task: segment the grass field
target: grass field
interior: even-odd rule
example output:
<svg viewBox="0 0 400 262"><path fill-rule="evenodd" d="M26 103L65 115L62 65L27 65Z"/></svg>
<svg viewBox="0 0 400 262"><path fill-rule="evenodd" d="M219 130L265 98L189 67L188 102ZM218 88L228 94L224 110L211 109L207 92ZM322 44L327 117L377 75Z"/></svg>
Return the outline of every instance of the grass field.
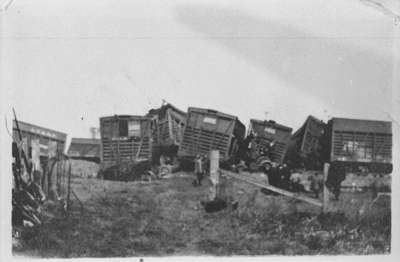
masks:
<svg viewBox="0 0 400 262"><path fill-rule="evenodd" d="M256 255L279 254L286 255L309 254L381 254L390 252L391 225L390 200L377 201L370 209L371 197L368 193L343 193L339 201L332 203L331 212L320 216L320 210L308 204L280 196L266 195L253 186L232 180L227 181L227 195L240 202L238 208L233 211L228 209L215 213L206 213L199 202L208 198L210 184L206 181L202 187L192 187L192 174L178 173L169 178L150 183L105 181L92 178L73 178L73 189L85 206L82 213L78 202L74 201L70 215L64 218L57 210L57 206L49 205L43 208L54 216L47 216L44 225L35 231L26 233L22 245L13 250L15 255L32 255L42 257L111 257L189 255Z"/></svg>

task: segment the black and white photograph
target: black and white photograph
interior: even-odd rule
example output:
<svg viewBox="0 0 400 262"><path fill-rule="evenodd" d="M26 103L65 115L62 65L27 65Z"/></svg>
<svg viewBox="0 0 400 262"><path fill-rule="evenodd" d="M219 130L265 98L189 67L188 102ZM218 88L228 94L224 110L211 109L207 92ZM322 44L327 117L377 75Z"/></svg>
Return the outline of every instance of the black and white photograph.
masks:
<svg viewBox="0 0 400 262"><path fill-rule="evenodd" d="M400 1L396 0L213 0L1 0L0 12L1 188L1 234L0 259L127 258L131 261L161 260L259 259L296 257L305 260L324 257L395 260L399 218L399 182L400 72Z"/></svg>

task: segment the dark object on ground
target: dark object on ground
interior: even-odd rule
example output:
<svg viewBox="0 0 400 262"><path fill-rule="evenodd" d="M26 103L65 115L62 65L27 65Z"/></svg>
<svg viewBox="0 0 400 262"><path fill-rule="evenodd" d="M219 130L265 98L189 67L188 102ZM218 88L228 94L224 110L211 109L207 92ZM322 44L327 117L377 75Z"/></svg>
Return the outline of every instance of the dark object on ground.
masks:
<svg viewBox="0 0 400 262"><path fill-rule="evenodd" d="M220 211L226 208L227 208L227 204L225 200L219 199L218 198L216 199L208 202L204 202L202 201L201 203L207 213L211 213Z"/></svg>
<svg viewBox="0 0 400 262"><path fill-rule="evenodd" d="M264 188L261 188L260 191L266 195L271 195L276 196L280 194L277 193Z"/></svg>
<svg viewBox="0 0 400 262"><path fill-rule="evenodd" d="M323 225L326 226L334 226L340 224L344 224L349 223L349 222L344 213L340 212L328 212L326 213L322 213L317 216L318 221Z"/></svg>
<svg viewBox="0 0 400 262"><path fill-rule="evenodd" d="M236 210L238 207L239 202L237 201L233 201L231 204L232 211Z"/></svg>
<svg viewBox="0 0 400 262"><path fill-rule="evenodd" d="M274 167L272 167L268 170L266 170L266 173L268 177L269 184L273 186L279 187L280 185L280 177L278 168Z"/></svg>
<svg viewBox="0 0 400 262"><path fill-rule="evenodd" d="M142 162L123 163L120 165L115 165L108 168L102 171L101 172L102 177L106 180L129 181L131 181L140 180L145 172L151 170L151 165L150 161L140 161Z"/></svg>

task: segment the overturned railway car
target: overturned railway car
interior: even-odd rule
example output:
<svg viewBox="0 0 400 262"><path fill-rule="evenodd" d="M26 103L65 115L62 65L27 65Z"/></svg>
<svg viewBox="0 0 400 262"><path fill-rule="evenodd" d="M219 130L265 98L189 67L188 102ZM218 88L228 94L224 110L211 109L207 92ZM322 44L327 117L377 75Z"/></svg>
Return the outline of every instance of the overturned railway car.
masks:
<svg viewBox="0 0 400 262"><path fill-rule="evenodd" d="M387 121L379 121L341 118L333 118L328 121L326 136L327 141L322 141L322 145L329 144L328 149L329 151L325 154L327 159L331 162L335 161L343 163L349 169L353 171L358 171L362 168L367 168L370 172L392 173L392 123Z"/></svg>
<svg viewBox="0 0 400 262"><path fill-rule="evenodd" d="M239 121L238 117L213 110L192 107L188 109L188 113L182 141L178 153L179 158L192 159L199 154L208 156L209 150L219 150L221 162L233 161L239 146L245 135L245 126Z"/></svg>
<svg viewBox="0 0 400 262"><path fill-rule="evenodd" d="M251 119L248 131L249 136L251 133L254 137L251 141L249 147L254 159L256 158L260 148L270 148L270 160L275 163L280 164L283 162L285 156L289 141L291 136L292 128L279 124L272 120L266 121Z"/></svg>
<svg viewBox="0 0 400 262"><path fill-rule="evenodd" d="M155 128L154 121L148 117L129 115L113 115L115 116L104 117L100 118L101 152L101 169L104 170L112 166L122 166L125 164L141 162L145 161L149 163L152 159L153 141Z"/></svg>
<svg viewBox="0 0 400 262"><path fill-rule="evenodd" d="M309 170L315 170L322 169L323 162L321 158L321 152L320 139L324 134L326 127L326 123L310 115L307 118L305 122L291 137L286 155L285 160L291 167L298 168L303 167Z"/></svg>
<svg viewBox="0 0 400 262"><path fill-rule="evenodd" d="M158 159L160 155L166 155L172 157L176 156L178 150L183 138L183 131L186 123L187 113L182 111L170 104L166 104L156 109L151 109L146 116L152 118L155 122L155 126L154 149L154 153L153 155L155 159Z"/></svg>

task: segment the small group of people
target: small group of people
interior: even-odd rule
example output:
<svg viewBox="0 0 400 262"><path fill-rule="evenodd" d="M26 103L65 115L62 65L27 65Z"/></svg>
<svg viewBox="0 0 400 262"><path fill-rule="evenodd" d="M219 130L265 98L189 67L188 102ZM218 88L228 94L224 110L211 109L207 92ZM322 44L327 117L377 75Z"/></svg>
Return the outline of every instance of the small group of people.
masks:
<svg viewBox="0 0 400 262"><path fill-rule="evenodd" d="M301 180L301 174L297 173L293 173L290 169L285 163L276 167L267 167L265 170L268 177L269 184L292 192L312 192L317 199L323 188L323 175L317 172L307 177L308 184ZM334 193L340 192L340 187L338 192L338 182L340 186L339 180L335 180L337 179L332 177L330 181L332 186L331 189Z"/></svg>
<svg viewBox="0 0 400 262"><path fill-rule="evenodd" d="M264 170L268 177L268 180L269 184L280 188L289 190L291 187L291 179L290 181L291 174L290 170L287 166L286 164L283 164L278 166L266 165Z"/></svg>

